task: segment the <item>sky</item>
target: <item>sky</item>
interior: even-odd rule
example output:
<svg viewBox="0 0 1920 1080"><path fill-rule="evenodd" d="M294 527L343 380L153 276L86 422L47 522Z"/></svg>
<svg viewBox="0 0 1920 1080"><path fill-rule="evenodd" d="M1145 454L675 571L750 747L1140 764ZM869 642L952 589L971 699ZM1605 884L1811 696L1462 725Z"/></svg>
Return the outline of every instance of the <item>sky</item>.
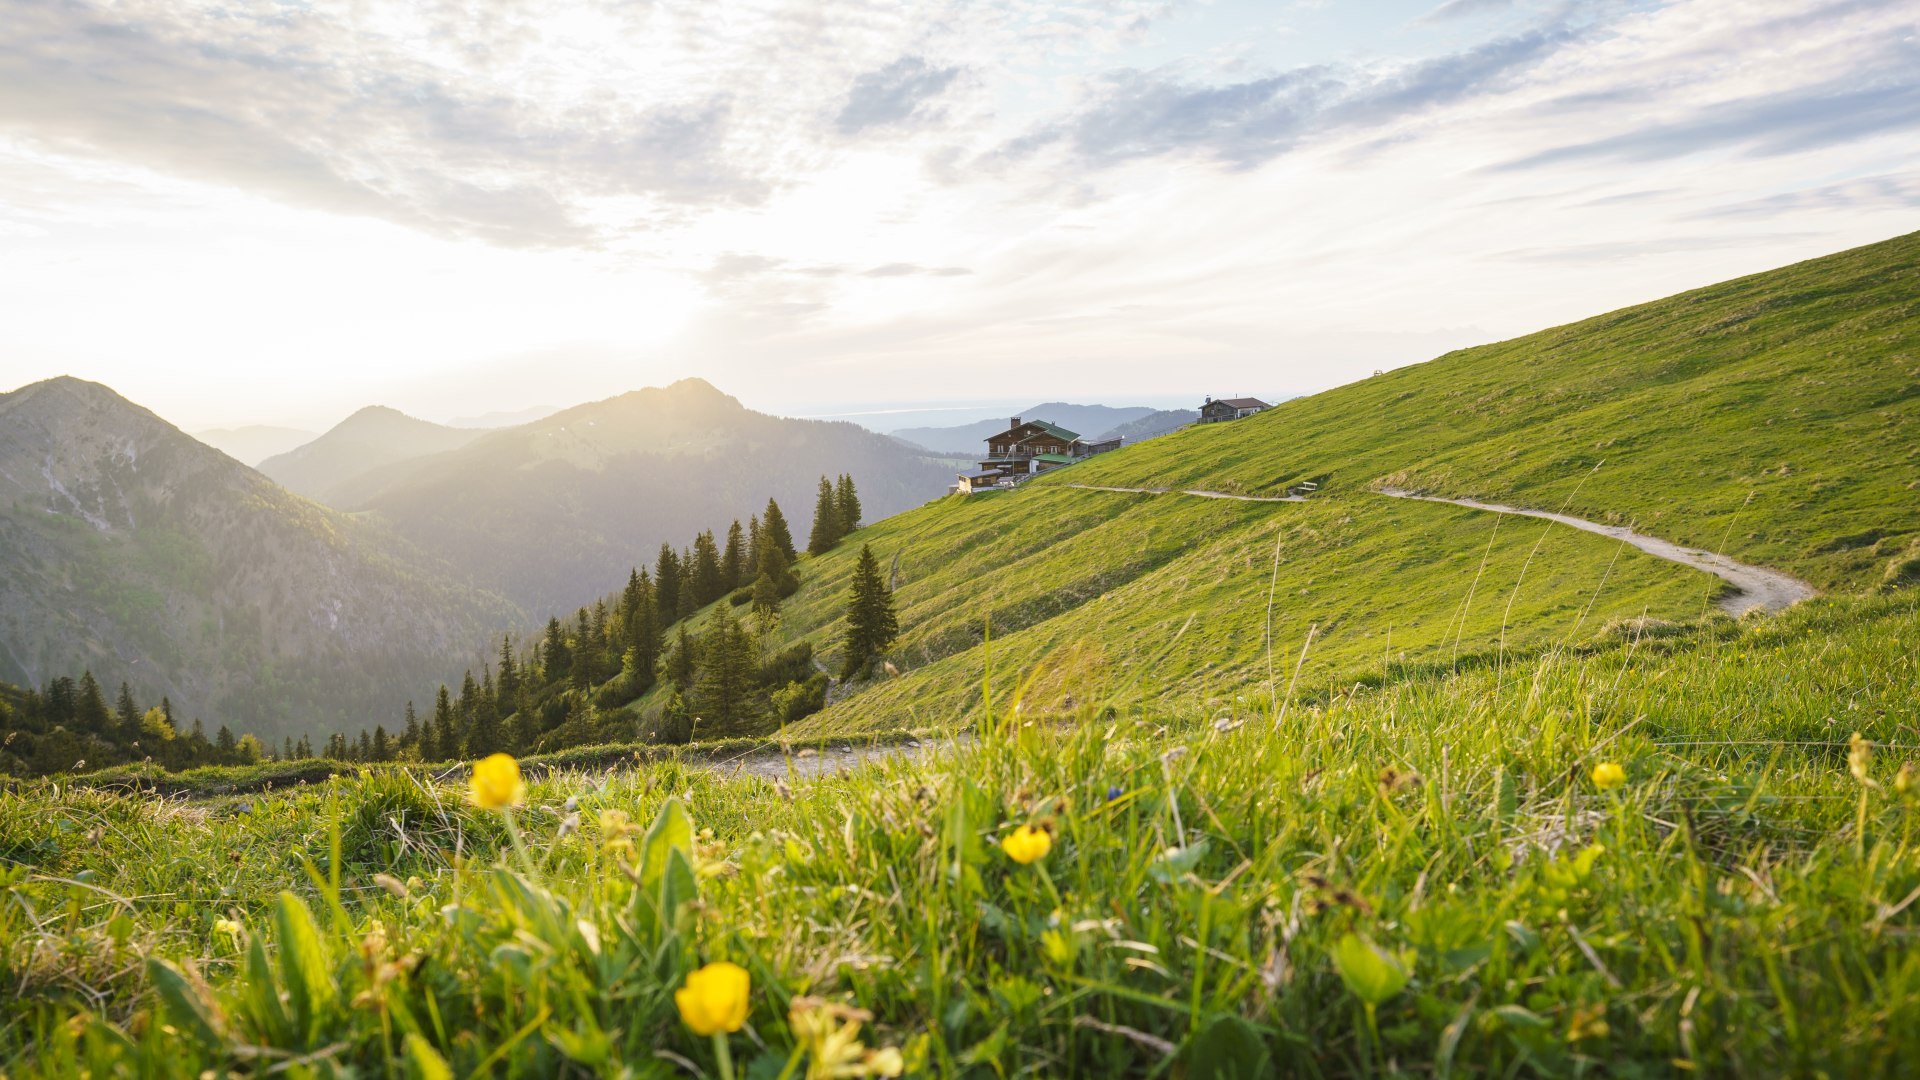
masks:
<svg viewBox="0 0 1920 1080"><path fill-rule="evenodd" d="M0 391L63 373L99 380L188 429L261 422L320 429L373 402L433 419L574 403L698 374L758 409L800 415L964 401L1108 401L1309 393L1389 368L1920 228L1920 0L1381 0L1367 3L1146 0L628 0L381 3L373 0L5 0L0 23Z"/></svg>

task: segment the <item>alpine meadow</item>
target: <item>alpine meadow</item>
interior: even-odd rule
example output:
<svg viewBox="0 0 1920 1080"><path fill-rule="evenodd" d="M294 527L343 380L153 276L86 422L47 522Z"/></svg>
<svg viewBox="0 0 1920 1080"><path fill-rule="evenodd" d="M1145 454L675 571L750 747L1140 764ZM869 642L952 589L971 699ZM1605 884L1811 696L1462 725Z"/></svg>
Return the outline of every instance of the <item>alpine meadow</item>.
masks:
<svg viewBox="0 0 1920 1080"><path fill-rule="evenodd" d="M0 38L0 462L0 1077L619 1078L1902 1077L1920 1068L1920 251L1913 14L1896 3L1370 4L789 4L215 5L24 5Z"/></svg>

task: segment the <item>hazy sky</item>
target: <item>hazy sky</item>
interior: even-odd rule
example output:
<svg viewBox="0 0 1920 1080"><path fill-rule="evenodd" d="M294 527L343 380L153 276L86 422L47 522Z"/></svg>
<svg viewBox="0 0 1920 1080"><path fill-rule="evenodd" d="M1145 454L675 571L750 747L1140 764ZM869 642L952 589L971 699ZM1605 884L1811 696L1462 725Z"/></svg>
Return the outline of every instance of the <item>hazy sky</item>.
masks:
<svg viewBox="0 0 1920 1080"><path fill-rule="evenodd" d="M0 0L0 390L63 372L102 380L186 427L259 421L321 426L374 401L433 418L579 401L698 373L757 407L797 413L850 403L1304 392L1442 352L1920 228L1920 1L1685 0L1664 4L1467 0L1355 3L734 0L456 3Z"/></svg>

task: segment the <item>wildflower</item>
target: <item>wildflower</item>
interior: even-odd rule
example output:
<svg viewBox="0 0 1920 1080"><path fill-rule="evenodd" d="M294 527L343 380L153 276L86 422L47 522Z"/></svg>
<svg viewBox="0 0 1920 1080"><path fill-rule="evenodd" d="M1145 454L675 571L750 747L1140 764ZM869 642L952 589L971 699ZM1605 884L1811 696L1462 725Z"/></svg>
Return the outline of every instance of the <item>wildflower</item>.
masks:
<svg viewBox="0 0 1920 1080"><path fill-rule="evenodd" d="M520 805L525 799L525 787L517 761L508 754L496 753L476 763L473 767L470 783L471 802L484 809L499 809Z"/></svg>
<svg viewBox="0 0 1920 1080"><path fill-rule="evenodd" d="M1915 764L1910 761L1902 764L1895 777L1893 784L1895 791L1903 796L1911 795L1920 790L1920 770L1916 770Z"/></svg>
<svg viewBox="0 0 1920 1080"><path fill-rule="evenodd" d="M1123 789L1118 786L1111 786L1107 792L1107 801L1111 802L1120 798L1124 793Z"/></svg>
<svg viewBox="0 0 1920 1080"><path fill-rule="evenodd" d="M872 1014L866 1010L805 996L795 998L790 1006L789 1019L791 1030L810 1056L806 1075L809 1080L849 1077L899 1077L904 1071L904 1057L897 1048L866 1048L859 1039L861 1025L872 1020Z"/></svg>
<svg viewBox="0 0 1920 1080"><path fill-rule="evenodd" d="M1616 762L1607 761L1597 764L1592 771L1592 781L1599 790L1610 790L1618 787L1626 782L1625 770Z"/></svg>
<svg viewBox="0 0 1920 1080"><path fill-rule="evenodd" d="M1032 863L1046 856L1052 847L1052 839L1047 831L1023 824L1002 839L1002 848L1011 859L1023 865Z"/></svg>
<svg viewBox="0 0 1920 1080"><path fill-rule="evenodd" d="M240 923L232 919L222 918L216 921L213 928L215 933L222 934L237 939L243 934L244 930Z"/></svg>
<svg viewBox="0 0 1920 1080"><path fill-rule="evenodd" d="M394 897L401 899L407 899L410 893L409 886L393 876L382 873L376 873L373 877L374 882Z"/></svg>
<svg viewBox="0 0 1920 1080"><path fill-rule="evenodd" d="M1872 757L1872 743L1856 732L1851 735L1849 742L1848 767L1851 774L1859 783L1868 788L1877 788L1878 784L1870 778L1870 772Z"/></svg>
<svg viewBox="0 0 1920 1080"><path fill-rule="evenodd" d="M745 1024L749 1003L750 977L746 970L729 962L721 961L706 965L688 975L683 988L675 991L674 998L683 1022L697 1035L705 1036L736 1032Z"/></svg>

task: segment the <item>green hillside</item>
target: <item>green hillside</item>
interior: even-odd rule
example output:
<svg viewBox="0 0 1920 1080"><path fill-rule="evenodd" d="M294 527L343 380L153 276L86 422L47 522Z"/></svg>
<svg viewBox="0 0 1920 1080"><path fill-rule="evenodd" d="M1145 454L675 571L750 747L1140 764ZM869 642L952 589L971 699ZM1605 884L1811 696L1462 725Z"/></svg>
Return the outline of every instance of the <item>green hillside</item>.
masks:
<svg viewBox="0 0 1920 1080"><path fill-rule="evenodd" d="M863 542L895 569L903 636L893 656L903 675L843 699L799 728L798 735L946 723L977 708L988 660L982 629L991 621L996 694L1008 694L1031 677L1030 704L1046 711L1083 699L1196 703L1269 692L1267 614L1271 588L1273 667L1284 685L1311 626L1317 628L1302 678L1311 686L1563 641L1584 642L1627 619L1697 620L1722 583L1607 539L1532 520L1380 497L1382 484L1570 512L1792 572L1828 590L1866 590L1912 569L1919 527L1920 233L1397 370L1235 423L1198 426L1060 470L1009 493L950 499L866 527L845 547L802 566L803 589L784 609L784 633L832 653L853 558ZM1310 478L1324 487L1305 503L1260 503L1077 490L1073 485L1194 489L1272 495Z"/></svg>

